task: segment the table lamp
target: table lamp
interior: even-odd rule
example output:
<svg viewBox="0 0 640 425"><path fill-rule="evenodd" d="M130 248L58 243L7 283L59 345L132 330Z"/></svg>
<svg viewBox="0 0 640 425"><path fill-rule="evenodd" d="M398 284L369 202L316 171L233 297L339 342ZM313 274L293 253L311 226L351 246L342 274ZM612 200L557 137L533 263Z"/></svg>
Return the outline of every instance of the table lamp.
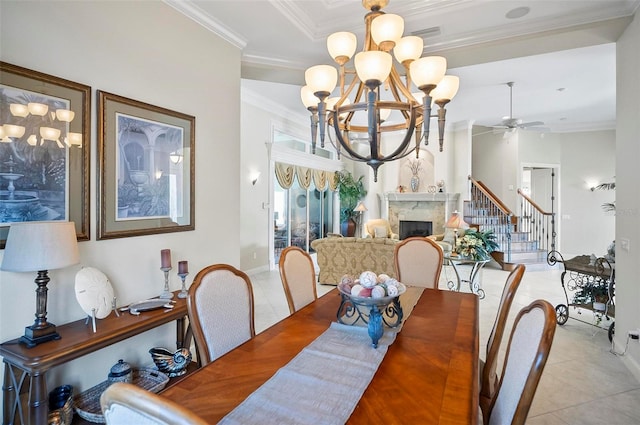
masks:
<svg viewBox="0 0 640 425"><path fill-rule="evenodd" d="M458 231L459 228L466 229L470 227L463 219L460 215L458 211L454 211L449 219L445 225L445 228L449 228L453 229L454 233L454 242L452 251L455 252L457 243Z"/></svg>
<svg viewBox="0 0 640 425"><path fill-rule="evenodd" d="M44 342L60 338L55 325L47 322L47 285L50 280L48 276L48 270L59 269L78 263L79 259L75 227L74 222L52 221L32 222L12 223L7 238L5 251L0 269L5 271L16 272L37 272L36 282L36 318L34 324L25 328L25 334L20 338L20 342L26 344L29 348Z"/></svg>
<svg viewBox="0 0 640 425"><path fill-rule="evenodd" d="M357 218L358 230L361 236L362 234L361 224L362 220L362 214L368 210L361 200L356 207L355 206L354 211L358 213Z"/></svg>

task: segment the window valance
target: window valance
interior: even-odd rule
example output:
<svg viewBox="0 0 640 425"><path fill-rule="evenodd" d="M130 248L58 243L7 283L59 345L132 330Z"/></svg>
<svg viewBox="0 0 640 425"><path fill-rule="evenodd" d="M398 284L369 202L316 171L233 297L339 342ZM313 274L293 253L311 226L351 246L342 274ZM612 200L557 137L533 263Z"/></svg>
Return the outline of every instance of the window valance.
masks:
<svg viewBox="0 0 640 425"><path fill-rule="evenodd" d="M278 162L275 162L275 172L276 178L281 187L288 190L292 185L296 177L299 185L303 188L308 190L312 181L317 191L325 191L327 188L332 191L337 191L337 180L334 171L321 170Z"/></svg>

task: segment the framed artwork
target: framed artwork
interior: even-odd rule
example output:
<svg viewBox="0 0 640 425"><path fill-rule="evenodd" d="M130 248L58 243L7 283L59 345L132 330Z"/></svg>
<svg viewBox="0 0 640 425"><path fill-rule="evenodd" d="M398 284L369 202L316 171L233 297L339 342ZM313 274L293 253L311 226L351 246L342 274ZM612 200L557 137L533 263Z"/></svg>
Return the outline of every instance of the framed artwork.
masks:
<svg viewBox="0 0 640 425"><path fill-rule="evenodd" d="M195 117L102 91L98 91L98 210L98 240L105 239L194 230L195 177L194 173Z"/></svg>
<svg viewBox="0 0 640 425"><path fill-rule="evenodd" d="M89 240L90 120L91 87L4 62L0 62L0 136L0 248L4 248L11 224L16 222L57 220L74 222L78 240Z"/></svg>

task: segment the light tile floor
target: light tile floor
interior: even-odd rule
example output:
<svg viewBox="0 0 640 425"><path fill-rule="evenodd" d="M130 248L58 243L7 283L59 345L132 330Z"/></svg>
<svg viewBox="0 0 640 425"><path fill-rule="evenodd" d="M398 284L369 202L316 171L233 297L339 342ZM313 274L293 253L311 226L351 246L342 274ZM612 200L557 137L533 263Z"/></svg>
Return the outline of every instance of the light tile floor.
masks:
<svg viewBox="0 0 640 425"><path fill-rule="evenodd" d="M557 326L551 353L530 411L527 423L533 425L603 425L625 425L640 424L640 384L623 364L620 358L610 352L611 348L606 331L588 324L594 322L593 313L584 310L579 316L572 308L570 316L584 319L586 323L571 319L563 326ZM289 313L278 271L251 274L255 297L256 332L260 332L280 320L287 317ZM565 303L558 270L526 271L512 307L509 322L513 320L518 311L536 298L546 299L554 305ZM487 341L496 313L507 272L488 266L482 271L481 282L487 296L480 303L480 352L483 359ZM452 268L444 266L439 287L446 290L446 281L455 278ZM322 295L331 290L332 286L318 285L318 296ZM510 332L507 328L505 344ZM609 322L603 319L603 324L608 326ZM462 291L469 291L468 287L463 287Z"/></svg>

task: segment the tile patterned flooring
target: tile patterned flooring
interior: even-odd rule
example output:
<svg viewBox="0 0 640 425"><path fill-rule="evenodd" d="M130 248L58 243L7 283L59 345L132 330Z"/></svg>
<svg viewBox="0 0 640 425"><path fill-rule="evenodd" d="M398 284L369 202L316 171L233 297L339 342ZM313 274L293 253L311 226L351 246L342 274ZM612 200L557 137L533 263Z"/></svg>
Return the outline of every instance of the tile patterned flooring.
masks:
<svg viewBox="0 0 640 425"><path fill-rule="evenodd" d="M640 424L640 382L631 374L618 357L610 352L611 347L606 331L570 318L564 326L557 326L552 350L536 394L527 423L533 425L625 425ZM256 324L256 332L260 332L288 315L289 313L278 270L251 274L254 291ZM538 298L546 299L554 305L565 302L558 270L526 271L511 310L510 323L521 308ZM480 303L480 352L483 359L487 341L494 319L507 272L488 266L482 271L481 282L487 296ZM446 282L455 277L451 267L445 266L438 286L446 291ZM571 316L593 323L593 313L584 310L580 316L571 308ZM318 285L318 296L332 290L332 286ZM462 291L470 291L463 287ZM603 324L609 325L604 319Z"/></svg>

